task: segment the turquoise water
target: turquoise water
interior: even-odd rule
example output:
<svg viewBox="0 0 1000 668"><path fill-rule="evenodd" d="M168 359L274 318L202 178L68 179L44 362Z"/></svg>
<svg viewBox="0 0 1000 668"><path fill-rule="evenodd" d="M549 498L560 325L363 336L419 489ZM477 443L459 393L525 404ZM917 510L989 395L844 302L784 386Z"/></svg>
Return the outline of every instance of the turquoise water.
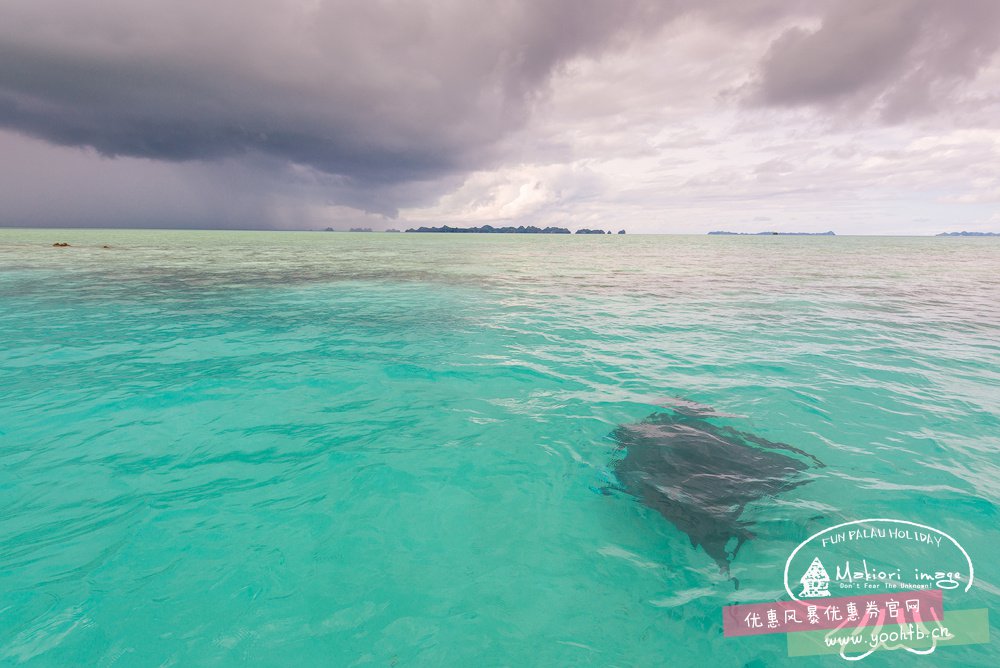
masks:
<svg viewBox="0 0 1000 668"><path fill-rule="evenodd" d="M991 239L618 236L598 237L127 231L0 230L0 665L93 666L367 665L378 666L688 666L845 665L837 658L788 658L784 636L723 638L721 606L783 598L782 567L797 543L832 524L873 516L906 519L941 528L962 542L976 565L976 583L960 607L993 608L1000 594L1000 455L1000 243ZM646 417L672 396L747 417L719 419L744 431L799 448L826 462L810 483L745 509L757 537L744 545L731 566L740 588L666 519L624 494L601 494L617 451L611 430ZM997 665L1000 643L941 648L929 659L894 651L875 654L863 665Z"/></svg>

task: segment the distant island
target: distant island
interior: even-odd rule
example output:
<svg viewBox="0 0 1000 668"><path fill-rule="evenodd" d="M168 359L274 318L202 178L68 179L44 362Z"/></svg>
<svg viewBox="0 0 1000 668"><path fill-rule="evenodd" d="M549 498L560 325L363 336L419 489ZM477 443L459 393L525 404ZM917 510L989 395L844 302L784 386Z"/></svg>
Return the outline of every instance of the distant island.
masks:
<svg viewBox="0 0 1000 668"><path fill-rule="evenodd" d="M461 228L446 226L439 227L429 227L409 228L404 232L423 233L483 233L506 234L571 234L570 230L565 228L553 227L539 228L534 226L504 227L494 227L490 225L484 225L480 227Z"/></svg>
<svg viewBox="0 0 1000 668"><path fill-rule="evenodd" d="M964 231L960 232L949 232L936 234L936 236L953 237L995 237L1000 236L1000 233L994 232L973 232Z"/></svg>
<svg viewBox="0 0 1000 668"><path fill-rule="evenodd" d="M405 232L414 233L466 233L497 234L574 234L569 229L560 227L549 227L541 228L534 226L518 226L494 227L488 224L478 227L459 228L446 225L439 227L423 227L406 229ZM615 232L596 229L583 228L575 232L575 234L588 234L611 235ZM349 232L374 232L371 227L350 227ZM400 229L390 228L383 231L387 233L399 233ZM332 227L326 227L323 231L334 232L339 231ZM616 233L623 236L627 232L623 229Z"/></svg>
<svg viewBox="0 0 1000 668"><path fill-rule="evenodd" d="M404 232L423 233L468 233L499 234L571 234L570 229L558 227L549 227L541 228L534 226L518 226L494 227L490 225L484 225L479 227L459 228L445 225L441 227L429 227L409 228ZM576 230L575 234L613 234L613 232L596 229L584 229ZM620 230L618 234L626 234L625 230Z"/></svg>
<svg viewBox="0 0 1000 668"><path fill-rule="evenodd" d="M751 233L743 232L717 231L710 231L708 235L750 235L754 236L765 235L792 236L835 236L835 232L831 231L817 233L803 232L775 232L775 231Z"/></svg>

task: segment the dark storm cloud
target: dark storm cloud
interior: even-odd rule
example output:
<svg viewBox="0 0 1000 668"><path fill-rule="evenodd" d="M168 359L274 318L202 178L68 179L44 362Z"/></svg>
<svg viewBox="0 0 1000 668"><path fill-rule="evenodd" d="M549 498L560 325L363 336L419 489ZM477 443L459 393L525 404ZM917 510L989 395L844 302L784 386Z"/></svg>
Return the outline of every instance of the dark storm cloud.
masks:
<svg viewBox="0 0 1000 668"><path fill-rule="evenodd" d="M800 105L839 106L854 110L875 107L887 121L900 121L908 116L923 114L943 106L954 84L972 78L1000 46L1000 3L993 0L881 0L877 2L847 0L833 4L817 29L790 27L773 42L761 65L761 73L756 92L757 101L768 105L789 106Z"/></svg>
<svg viewBox="0 0 1000 668"><path fill-rule="evenodd" d="M1000 42L1000 0L369 0L87 0L4 0L0 5L0 150L14 145L37 179L0 183L0 225L43 219L49 213L68 224L84 219L137 225L147 203L158 223L292 227L339 214L394 216L421 206L442 214L516 216L545 207L544 191L567 212L662 176L646 171L678 164L693 135L706 145L686 159L697 166L712 146L728 143L726 171L745 147L716 115L737 98L764 108L738 110L744 131L762 136L775 130L776 107L809 107L797 122L811 123L808 132L835 132L825 118L844 116L872 128L870 110L893 122L936 110L967 110L968 128L994 117L989 75L974 79ZM773 188L793 177L773 165L749 168L749 183ZM660 161L635 167L633 179L602 193L600 185L630 160L655 159ZM733 184L731 176L683 173L678 182ZM536 172L554 180L546 189L523 191L516 178L535 178ZM807 156L790 149L778 153L782 164L799 165ZM0 163L10 177L24 171L8 153ZM69 190L78 193L71 206L59 204ZM101 207L86 193L104 192ZM451 210L432 209L446 199Z"/></svg>
<svg viewBox="0 0 1000 668"><path fill-rule="evenodd" d="M339 177L341 189L375 190L405 182L431 179L488 162L494 143L526 120L535 97L556 67L577 54L601 50L612 41L654 29L673 13L669 4L653 0L565 0L482 2L213 1L174 0L167 2L6 1L0 26L0 125L59 144L93 147L104 154L172 161L221 158L248 153L265 154Z"/></svg>

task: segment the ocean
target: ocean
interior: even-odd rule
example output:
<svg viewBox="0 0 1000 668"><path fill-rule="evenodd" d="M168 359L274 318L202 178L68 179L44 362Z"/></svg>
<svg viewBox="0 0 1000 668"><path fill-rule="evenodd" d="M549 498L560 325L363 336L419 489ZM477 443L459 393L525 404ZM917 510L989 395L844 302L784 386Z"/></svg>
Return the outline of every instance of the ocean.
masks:
<svg viewBox="0 0 1000 668"><path fill-rule="evenodd" d="M990 609L1000 593L1000 240L967 238L479 235L280 232L0 229L0 665L61 666L696 666L844 665L840 657L789 657L785 634L725 637L723 606L786 599L782 569L795 547L826 527L864 518L896 518L940 529L961 543L975 567L975 584L947 607ZM616 431L680 403L693 401L727 415L704 419L807 452L825 465L807 470L805 483L747 505L741 516L754 534L733 557L728 574L670 520L615 485ZM942 647L925 659L904 651L876 651L864 665L997 666L1000 632L994 614L989 643ZM920 559L917 541L899 546L901 559Z"/></svg>

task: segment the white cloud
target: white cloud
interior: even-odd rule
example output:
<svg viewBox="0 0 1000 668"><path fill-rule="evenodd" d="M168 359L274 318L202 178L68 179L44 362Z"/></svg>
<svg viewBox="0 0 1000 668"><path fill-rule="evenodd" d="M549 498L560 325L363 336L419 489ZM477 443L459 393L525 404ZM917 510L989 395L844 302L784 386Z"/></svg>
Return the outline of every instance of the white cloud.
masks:
<svg viewBox="0 0 1000 668"><path fill-rule="evenodd" d="M963 106L910 123L892 125L828 115L821 109L744 108L719 91L737 90L746 79L748 62L755 62L785 25L740 32L740 39L710 23L691 19L669 25L653 39L602 57L573 60L551 83L550 95L529 126L511 141L522 157L536 153L547 161L478 172L430 208L402 212L403 218L480 222L512 218L502 212L506 204L524 224L559 224L571 226L625 227L634 232L704 232L710 229L808 231L833 229L842 234L901 233L927 234L955 227L982 225L982 208L968 205L995 202L1000 186L1000 111L984 90L999 78L995 62L984 68L960 93L980 101L976 114Z"/></svg>

